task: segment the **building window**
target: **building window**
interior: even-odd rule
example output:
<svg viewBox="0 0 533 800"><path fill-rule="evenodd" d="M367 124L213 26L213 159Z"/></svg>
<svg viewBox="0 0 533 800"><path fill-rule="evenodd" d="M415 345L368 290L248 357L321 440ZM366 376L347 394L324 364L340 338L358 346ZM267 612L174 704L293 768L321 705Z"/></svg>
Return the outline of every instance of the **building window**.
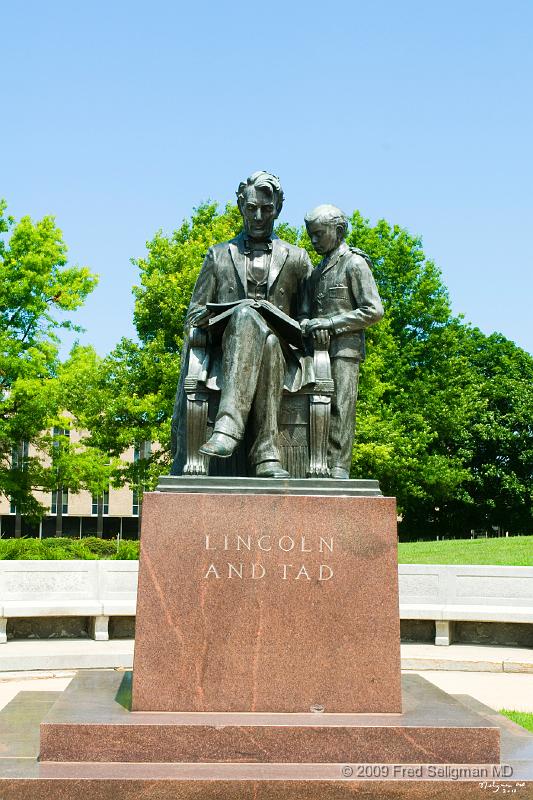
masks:
<svg viewBox="0 0 533 800"><path fill-rule="evenodd" d="M29 453L29 441L23 441L12 447L12 452L11 463L12 469L17 469L24 470L27 465L27 461Z"/></svg>
<svg viewBox="0 0 533 800"><path fill-rule="evenodd" d="M68 489L62 489L62 514L68 514ZM52 491L51 510L51 514L57 514L57 498L58 494L57 490Z"/></svg>
<svg viewBox="0 0 533 800"><path fill-rule="evenodd" d="M132 493L132 515L134 516L138 516L139 514L139 493L135 488Z"/></svg>
<svg viewBox="0 0 533 800"><path fill-rule="evenodd" d="M11 468L14 470L19 470L24 471L27 467L27 462L29 454L29 441L23 441L13 445L11 451ZM17 510L15 502L12 497L10 500L10 514L17 514Z"/></svg>
<svg viewBox="0 0 533 800"><path fill-rule="evenodd" d="M103 494L103 514L108 516L109 512L109 491L105 491ZM92 499L92 515L98 515L98 496L93 494Z"/></svg>
<svg viewBox="0 0 533 800"><path fill-rule="evenodd" d="M71 430L55 426L53 428L53 448L52 458L54 458L55 454L59 452L64 439L70 439L70 431Z"/></svg>
<svg viewBox="0 0 533 800"><path fill-rule="evenodd" d="M133 458L134 464L141 459L148 459L151 454L151 443L148 439L134 446L134 454Z"/></svg>

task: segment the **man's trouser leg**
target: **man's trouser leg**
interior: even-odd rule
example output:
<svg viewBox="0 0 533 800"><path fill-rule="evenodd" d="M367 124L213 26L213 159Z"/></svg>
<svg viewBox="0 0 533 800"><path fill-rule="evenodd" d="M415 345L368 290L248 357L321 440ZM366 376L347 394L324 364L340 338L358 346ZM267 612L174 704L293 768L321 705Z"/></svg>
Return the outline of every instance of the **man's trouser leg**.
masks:
<svg viewBox="0 0 533 800"><path fill-rule="evenodd" d="M328 451L328 464L330 468L340 467L349 473L352 459L352 448L355 429L355 418L359 371L359 361L340 357L331 359L331 371L336 393L332 399Z"/></svg>
<svg viewBox="0 0 533 800"><path fill-rule="evenodd" d="M239 306L233 313L227 325L222 342L222 357L223 385L219 407L214 428L215 433L224 433L238 440L242 440L249 413L256 394L261 396L259 403L263 401L263 395L270 396L270 402L279 408L278 385L267 385L266 381L275 379L275 374L269 375L267 366L271 359L272 346L265 347L268 339L272 338L271 331L259 313L249 306ZM283 385L284 365L281 380L281 390ZM280 350L279 342L275 339L277 345ZM273 413L267 409L267 413Z"/></svg>
<svg viewBox="0 0 533 800"><path fill-rule="evenodd" d="M257 388L252 408L254 435L255 439L249 455L251 463L257 465L265 461L279 461L280 457L277 444L279 411L281 403L286 365L280 342L275 334L270 333L265 342L257 384Z"/></svg>

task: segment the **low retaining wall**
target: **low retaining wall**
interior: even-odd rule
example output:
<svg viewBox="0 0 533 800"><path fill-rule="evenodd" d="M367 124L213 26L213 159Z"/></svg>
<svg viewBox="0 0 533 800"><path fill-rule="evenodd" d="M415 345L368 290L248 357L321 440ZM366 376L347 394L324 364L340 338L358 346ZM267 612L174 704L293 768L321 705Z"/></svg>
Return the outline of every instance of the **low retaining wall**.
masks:
<svg viewBox="0 0 533 800"><path fill-rule="evenodd" d="M0 641L6 641L7 618L50 617L67 617L71 616L86 617L91 620L90 633L95 640L105 640L109 639L108 626L110 616L131 616L135 615L138 569L138 561L115 561L109 560L81 561L0 561Z"/></svg>
<svg viewBox="0 0 533 800"><path fill-rule="evenodd" d="M6 642L7 619L59 617L84 617L90 620L90 635L97 640L109 639L109 617L131 617L135 615L137 586L138 561L0 561L0 642ZM533 567L430 565L403 565L399 565L400 600L400 615L402 620L432 621L435 626L435 644L448 645L453 640L455 624L468 622L533 624Z"/></svg>
<svg viewBox="0 0 533 800"><path fill-rule="evenodd" d="M434 620L436 632L435 645L449 645L453 639L455 623L469 622L490 623L533 623L533 567L498 566L488 565L403 565L399 566L400 592L400 619Z"/></svg>

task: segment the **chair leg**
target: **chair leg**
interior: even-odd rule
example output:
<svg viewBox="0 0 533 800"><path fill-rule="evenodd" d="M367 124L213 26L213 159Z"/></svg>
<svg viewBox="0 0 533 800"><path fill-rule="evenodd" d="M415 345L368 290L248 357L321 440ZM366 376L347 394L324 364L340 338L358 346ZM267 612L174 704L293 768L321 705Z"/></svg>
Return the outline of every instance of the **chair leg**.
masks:
<svg viewBox="0 0 533 800"><path fill-rule="evenodd" d="M195 475L207 475L209 459L204 455L198 452L201 445L205 443L207 436L208 404L208 394L203 392L196 392L191 394L187 394L187 461L182 474Z"/></svg>
<svg viewBox="0 0 533 800"><path fill-rule="evenodd" d="M306 477L314 477L321 478L330 476L327 463L327 456L331 411L331 396L334 390L334 385L331 375L331 367L328 349L328 344L319 344L315 343L313 361L316 378L315 389L318 393L310 396L309 431L310 452L309 457L309 471Z"/></svg>
<svg viewBox="0 0 533 800"><path fill-rule="evenodd" d="M312 395L310 398L310 450L309 469L307 477L328 477L327 452L330 420L331 408L331 398L323 395Z"/></svg>

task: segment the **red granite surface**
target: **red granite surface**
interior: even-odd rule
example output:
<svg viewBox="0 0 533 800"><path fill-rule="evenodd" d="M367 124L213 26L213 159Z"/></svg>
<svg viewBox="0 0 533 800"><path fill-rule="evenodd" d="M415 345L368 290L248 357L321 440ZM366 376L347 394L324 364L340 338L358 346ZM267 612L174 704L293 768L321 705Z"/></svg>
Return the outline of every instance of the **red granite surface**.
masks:
<svg viewBox="0 0 533 800"><path fill-rule="evenodd" d="M95 672L77 675L41 723L40 762L109 762L258 763L305 763L349 762L356 758L363 763L483 763L500 761L500 729L418 675L404 675L402 680L404 714L257 713L213 712L129 712L130 673Z"/></svg>
<svg viewBox="0 0 533 800"><path fill-rule="evenodd" d="M142 765L142 775L137 765L124 764L120 765L84 765L78 770L78 765L46 765L40 771L42 777L32 780L8 779L0 782L1 800L140 800L251 800L483 800L504 795L515 800L532 800L533 782L513 779L457 781L450 778L441 780L385 780L365 781L339 778L305 777L296 775L282 776L275 779L231 777L221 773L221 769L211 770L209 777L175 777L162 765ZM340 773L341 765L333 765L335 772Z"/></svg>
<svg viewBox="0 0 533 800"><path fill-rule="evenodd" d="M395 500L391 498L153 493L144 496L132 706L136 711L198 711L307 712L319 706L327 712L401 712Z"/></svg>
<svg viewBox="0 0 533 800"><path fill-rule="evenodd" d="M495 728L410 728L348 725L344 727L278 726L242 726L218 728L199 725L173 725L103 726L56 726L54 731L43 731L41 739L41 761L123 762L150 763L161 761L172 763L319 763L353 761L355 753L360 763L491 763L499 760L499 730Z"/></svg>

